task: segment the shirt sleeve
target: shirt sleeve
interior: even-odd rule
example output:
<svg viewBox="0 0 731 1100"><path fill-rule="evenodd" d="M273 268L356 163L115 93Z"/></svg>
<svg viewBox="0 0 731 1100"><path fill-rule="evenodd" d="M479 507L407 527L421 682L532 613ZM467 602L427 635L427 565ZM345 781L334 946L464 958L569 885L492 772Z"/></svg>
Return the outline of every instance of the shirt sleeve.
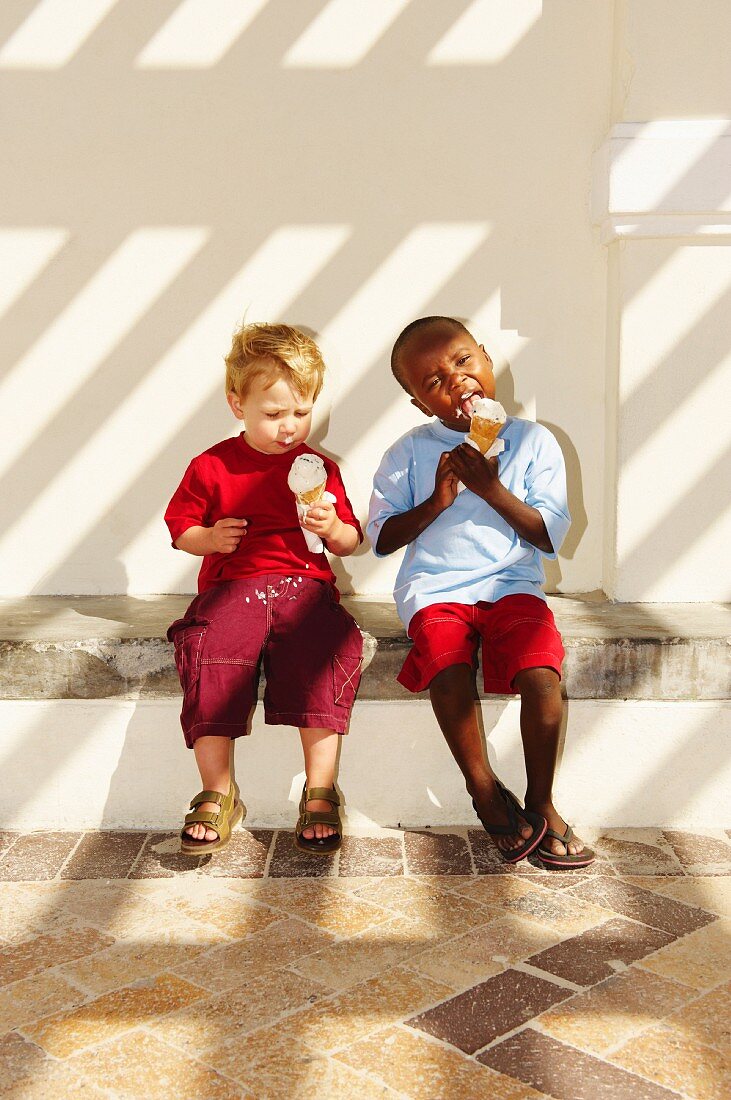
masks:
<svg viewBox="0 0 731 1100"><path fill-rule="evenodd" d="M180 483L168 505L164 517L170 533L173 546L178 538L192 526L207 526L207 516L210 500L210 493L201 472L198 460L194 458L189 465Z"/></svg>
<svg viewBox="0 0 731 1100"><path fill-rule="evenodd" d="M336 498L334 506L339 519L344 523L353 526L358 533L359 543L363 542L363 534L361 526L355 514L350 501L347 495L339 468L335 463L331 463L328 471L327 484L327 490L333 494Z"/></svg>
<svg viewBox="0 0 731 1100"><path fill-rule="evenodd" d="M526 473L527 504L537 509L542 517L553 549L551 553L540 551L546 558L555 559L571 524L567 498L565 464L561 450L554 436L546 429L537 424L535 453Z"/></svg>
<svg viewBox="0 0 731 1100"><path fill-rule="evenodd" d="M414 506L414 495L410 472L410 461L411 447L403 442L389 449L384 456L374 477L373 487L366 530L374 553L378 557L388 556L378 552L376 548L382 525L391 517L411 510Z"/></svg>

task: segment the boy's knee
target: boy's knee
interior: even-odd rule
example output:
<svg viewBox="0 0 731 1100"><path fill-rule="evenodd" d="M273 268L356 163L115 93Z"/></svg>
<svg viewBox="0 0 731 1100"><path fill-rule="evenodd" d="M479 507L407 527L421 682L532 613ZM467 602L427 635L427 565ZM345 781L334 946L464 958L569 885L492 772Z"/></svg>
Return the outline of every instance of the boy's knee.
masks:
<svg viewBox="0 0 731 1100"><path fill-rule="evenodd" d="M519 692L523 701L533 703L541 707L554 706L562 707L560 688L560 679L555 669L544 667L540 667L521 670L515 677L513 683L515 690Z"/></svg>
<svg viewBox="0 0 731 1100"><path fill-rule="evenodd" d="M436 695L459 693L465 693L471 696L475 693L473 668L465 663L460 663L447 666L438 672L429 683L429 690L432 695Z"/></svg>

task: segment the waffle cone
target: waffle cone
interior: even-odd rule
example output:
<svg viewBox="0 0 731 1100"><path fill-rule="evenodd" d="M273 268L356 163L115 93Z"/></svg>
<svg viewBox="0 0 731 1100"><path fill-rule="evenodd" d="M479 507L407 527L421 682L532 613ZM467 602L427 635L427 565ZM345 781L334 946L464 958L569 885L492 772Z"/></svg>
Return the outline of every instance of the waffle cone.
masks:
<svg viewBox="0 0 731 1100"><path fill-rule="evenodd" d="M490 420L485 419L476 415L471 418L469 437L477 446L480 451L483 455L487 453L497 438L501 429L503 426L503 422Z"/></svg>
<svg viewBox="0 0 731 1100"><path fill-rule="evenodd" d="M297 494L297 498L301 504L309 506L315 503L321 499L325 490L326 482L325 480L319 485L314 487L313 489Z"/></svg>

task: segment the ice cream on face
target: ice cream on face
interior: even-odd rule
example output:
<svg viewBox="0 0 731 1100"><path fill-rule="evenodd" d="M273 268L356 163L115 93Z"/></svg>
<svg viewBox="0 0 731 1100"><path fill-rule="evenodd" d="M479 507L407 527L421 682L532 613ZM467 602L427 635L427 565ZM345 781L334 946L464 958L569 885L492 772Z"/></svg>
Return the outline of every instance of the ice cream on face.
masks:
<svg viewBox="0 0 731 1100"><path fill-rule="evenodd" d="M318 455L310 454L303 454L296 457L293 462L288 475L288 486L302 504L311 504L320 499L325 489L327 477L323 460Z"/></svg>
<svg viewBox="0 0 731 1100"><path fill-rule="evenodd" d="M490 450L506 420L506 414L502 404L485 396L472 402L470 430L468 439L475 444L482 454L486 454Z"/></svg>

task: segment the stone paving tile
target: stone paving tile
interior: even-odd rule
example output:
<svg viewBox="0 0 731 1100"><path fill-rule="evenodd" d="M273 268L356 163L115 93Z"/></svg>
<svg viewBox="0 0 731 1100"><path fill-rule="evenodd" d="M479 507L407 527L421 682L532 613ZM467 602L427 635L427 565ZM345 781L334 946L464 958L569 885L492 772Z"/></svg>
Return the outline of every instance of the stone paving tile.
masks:
<svg viewBox="0 0 731 1100"><path fill-rule="evenodd" d="M404 874L402 843L400 838L395 836L371 838L347 836L343 838L339 864L339 876L346 877L369 875L379 876Z"/></svg>
<svg viewBox="0 0 731 1100"><path fill-rule="evenodd" d="M671 899L618 880L612 880L604 878L582 884L571 891L571 896L582 898L650 926L664 931L676 937L680 937L713 921L714 917L701 909L693 908Z"/></svg>
<svg viewBox="0 0 731 1100"><path fill-rule="evenodd" d="M294 840L294 833L287 831L280 831L276 835L274 848L269 867L269 876L274 877L289 877L294 878L323 877L335 874L337 865L337 853L326 855L314 854L298 849Z"/></svg>
<svg viewBox="0 0 731 1100"><path fill-rule="evenodd" d="M76 1008L59 1013L24 1028L25 1036L57 1058L65 1058L86 1048L114 1037L144 1022L193 1003L206 995L204 990L170 974L163 974L105 994Z"/></svg>
<svg viewBox="0 0 731 1100"><path fill-rule="evenodd" d="M222 992L236 987L241 983L282 967L291 965L304 956L320 949L332 940L331 935L295 919L285 918L242 940L217 946L186 964L175 968L175 973L189 981L215 992Z"/></svg>
<svg viewBox="0 0 731 1100"><path fill-rule="evenodd" d="M687 987L632 966L626 970L550 1009L539 1017L538 1024L542 1031L581 1049L600 1055L687 1004L698 993Z"/></svg>
<svg viewBox="0 0 731 1100"><path fill-rule="evenodd" d="M175 967L183 965L199 955L205 948L204 944L165 943L141 944L137 942L122 941L105 950L60 967L58 973L73 984L85 990L91 995L99 995L142 979L148 979Z"/></svg>
<svg viewBox="0 0 731 1100"><path fill-rule="evenodd" d="M680 1029L674 1029L661 1024L628 1042L607 1057L612 1063L656 1081L668 1088L698 1100L714 1100L731 1095L731 1058L728 1053L699 1043Z"/></svg>
<svg viewBox="0 0 731 1100"><path fill-rule="evenodd" d="M0 830L0 858L8 850L21 834L19 832L6 830Z"/></svg>
<svg viewBox="0 0 731 1100"><path fill-rule="evenodd" d="M694 876L662 882L654 888L664 895L715 914L731 918L731 876ZM642 886L643 882L636 884Z"/></svg>
<svg viewBox="0 0 731 1100"><path fill-rule="evenodd" d="M520 876L509 874L474 877L463 879L459 884L450 888L452 893L465 897L491 907L503 907L508 905L512 900L532 895L549 896L546 891L529 876Z"/></svg>
<svg viewBox="0 0 731 1100"><path fill-rule="evenodd" d="M682 1035L690 1037L699 1043L716 1048L722 1051L731 1052L731 981L724 986L717 988L695 1000L681 1012L676 1012L664 1021L665 1026L673 1028Z"/></svg>
<svg viewBox="0 0 731 1100"><path fill-rule="evenodd" d="M598 855L606 859L618 874L680 875L684 873L681 865L660 830L618 830L601 833L596 839L593 845ZM644 842L637 837L645 836Z"/></svg>
<svg viewBox="0 0 731 1100"><path fill-rule="evenodd" d="M570 896L558 893L535 889L528 893L505 901L504 905L506 909L517 914L523 914L550 925L564 934L575 934L586 930L609 919L606 910L600 907L602 903L590 904L593 899L589 897L589 902L582 904L577 895L581 888L572 891ZM611 886L614 880L592 879L586 885L586 889L591 889L593 885L606 882ZM582 897L590 896L583 893Z"/></svg>
<svg viewBox="0 0 731 1100"><path fill-rule="evenodd" d="M330 1054L385 1026L400 1022L411 1013L440 1001L451 992L446 986L403 966L397 966L342 993L316 1002L306 1013L298 1013L284 1020L280 1028L290 1034L292 1043L303 1043L314 1050Z"/></svg>
<svg viewBox="0 0 731 1100"><path fill-rule="evenodd" d="M69 929L55 935L42 935L7 946L0 949L0 984L5 985L28 977L32 974L67 961L88 955L113 943L112 937L103 935L95 929L88 928L81 930Z"/></svg>
<svg viewBox="0 0 731 1100"><path fill-rule="evenodd" d="M382 1081L398 1092L415 1100L434 1100L438 1098L466 1100L516 1100L522 1098L541 1097L539 1093L524 1089L514 1080L480 1065L460 1052L402 1027L389 1027L348 1047L333 1057L367 1074L369 1081Z"/></svg>
<svg viewBox="0 0 731 1100"><path fill-rule="evenodd" d="M403 1100L403 1095L333 1059L298 1043L290 1030L284 1024L258 1030L252 1034L230 1038L206 1051L206 1061L256 1093L256 1100L274 1100L345 1095L351 1100Z"/></svg>
<svg viewBox="0 0 731 1100"><path fill-rule="evenodd" d="M355 935L374 925L387 921L392 914L382 907L353 895L329 888L323 880L309 880L295 881L275 880L264 883L256 899L280 911L343 936Z"/></svg>
<svg viewBox="0 0 731 1100"><path fill-rule="evenodd" d="M219 853L201 858L200 869L202 873L216 877L261 878L264 873L266 862L274 835L274 830L248 830L236 829L232 835L229 845Z"/></svg>
<svg viewBox="0 0 731 1100"><path fill-rule="evenodd" d="M472 873L472 865L467 841L459 835L446 833L406 831L404 835L404 840L407 870L410 874L449 875L467 875Z"/></svg>
<svg viewBox="0 0 731 1100"><path fill-rule="evenodd" d="M153 833L147 840L136 864L129 874L130 879L155 878L171 878L177 874L195 872L201 864L201 857L191 857L182 855L179 850L180 844L179 833Z"/></svg>
<svg viewBox="0 0 731 1100"><path fill-rule="evenodd" d="M469 985L474 985L537 952L557 943L563 936L558 930L540 922L497 910L493 922L471 930L466 934L430 948L410 959L410 965L456 989L463 989Z"/></svg>
<svg viewBox="0 0 731 1100"><path fill-rule="evenodd" d="M458 1048L468 1054L472 1054L528 1021L551 1006L571 996L571 991L554 983L517 970L509 969L406 1021L409 1026L422 1030Z"/></svg>
<svg viewBox="0 0 731 1100"><path fill-rule="evenodd" d="M14 1028L20 1027L63 1009L78 1006L86 1000L87 996L54 971L47 971L17 982L0 991L0 1034L4 1034Z"/></svg>
<svg viewBox="0 0 731 1100"><path fill-rule="evenodd" d="M719 837L678 831L664 830L663 834L688 874L731 875L731 845Z"/></svg>
<svg viewBox="0 0 731 1100"><path fill-rule="evenodd" d="M45 1061L45 1054L38 1046L22 1036L16 1031L12 1031L0 1038L0 1064L2 1068L2 1079L0 1083L0 1095L17 1084L20 1080L30 1078L39 1073Z"/></svg>
<svg viewBox="0 0 731 1100"><path fill-rule="evenodd" d="M578 985L587 986L593 985L628 965L672 942L672 937L666 933L617 917L601 924L527 959L529 964Z"/></svg>
<svg viewBox="0 0 731 1100"><path fill-rule="evenodd" d="M478 1061L504 1074L524 1081L535 1088L561 1100L643 1100L677 1100L677 1093L607 1063L539 1033L530 1027L478 1055Z"/></svg>
<svg viewBox="0 0 731 1100"><path fill-rule="evenodd" d="M9 1097L13 1100L78 1100L82 1097L86 1100L102 1100L109 1097L109 1093L70 1061L58 1062L46 1057L44 1061L34 1066L27 1076L20 1077L12 1084L6 1083L6 1088L0 1081L0 1095Z"/></svg>
<svg viewBox="0 0 731 1100"><path fill-rule="evenodd" d="M83 835L79 844L61 871L61 877L65 879L92 879L101 878L108 879L125 878L143 847L148 834L138 831L134 832L108 831L106 832L90 832Z"/></svg>
<svg viewBox="0 0 731 1100"><path fill-rule="evenodd" d="M731 978L731 920L721 918L715 922L672 943L641 961L638 965L662 976L667 977L700 990L711 989Z"/></svg>
<svg viewBox="0 0 731 1100"><path fill-rule="evenodd" d="M49 905L47 896L36 887L41 884L6 882L0 884L0 893L2 900L0 907L0 935L7 944L14 943L29 939L40 933L48 935L77 924L76 915L59 906ZM42 886L42 891L55 889L47 883Z"/></svg>
<svg viewBox="0 0 731 1100"><path fill-rule="evenodd" d="M19 837L13 845L0 860L0 880L11 881L34 881L51 879L56 876L81 836L80 832L47 832L36 834L26 834Z"/></svg>
<svg viewBox="0 0 731 1100"><path fill-rule="evenodd" d="M199 1061L187 1057L150 1034L137 1029L113 1041L70 1059L68 1064L86 1080L100 1080L109 1094L120 1100L133 1100L154 1095L174 1097L204 1097L208 1100L254 1100L251 1093L241 1091L241 1087Z"/></svg>
<svg viewBox="0 0 731 1100"><path fill-rule="evenodd" d="M362 933L345 940L340 940L293 963L291 967L301 974L319 981L333 991L341 992L381 973L421 952L428 941L428 935L423 924L399 915L393 915L384 923L373 926Z"/></svg>
<svg viewBox="0 0 731 1100"><path fill-rule="evenodd" d="M403 1094L395 1092L387 1086L375 1081L370 1077L366 1078L345 1064L324 1056L314 1056L303 1051L300 1059L296 1061L283 1059L271 1074L257 1072L247 1081L256 1091L257 1100L281 1100L285 1098L294 1098L316 1096L347 1096L349 1100L403 1100Z"/></svg>
<svg viewBox="0 0 731 1100"><path fill-rule="evenodd" d="M160 1019L152 1021L149 1027L160 1039L197 1057L201 1044L201 1035L205 1034L217 1043L242 1035L274 1023L284 1014L314 1003L330 991L321 984L282 968L256 979L242 983L241 987L197 1002L192 1010L186 1006Z"/></svg>

